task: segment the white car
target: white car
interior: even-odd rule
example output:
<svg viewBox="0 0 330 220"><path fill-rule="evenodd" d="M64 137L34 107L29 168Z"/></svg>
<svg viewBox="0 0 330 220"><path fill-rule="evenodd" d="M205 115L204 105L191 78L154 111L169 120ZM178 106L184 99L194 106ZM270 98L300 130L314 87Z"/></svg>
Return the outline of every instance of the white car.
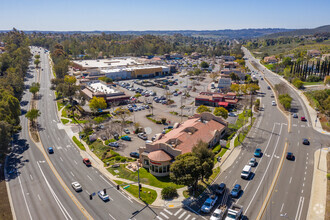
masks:
<svg viewBox="0 0 330 220"><path fill-rule="evenodd" d="M216 195L213 195L208 198L206 200L203 205L201 209L202 212L206 213L210 213L211 210L215 204L218 198Z"/></svg>
<svg viewBox="0 0 330 220"><path fill-rule="evenodd" d="M73 188L76 192L82 191L82 186L77 182L72 182L72 184L71 184Z"/></svg>
<svg viewBox="0 0 330 220"><path fill-rule="evenodd" d="M252 166L253 168L256 164L256 158L251 158L248 165Z"/></svg>
<svg viewBox="0 0 330 220"><path fill-rule="evenodd" d="M105 194L103 190L99 191L98 190L98 195L103 201L107 201L110 200L109 195L106 194L106 192Z"/></svg>
<svg viewBox="0 0 330 220"><path fill-rule="evenodd" d="M276 102L274 101L272 101L272 106L276 106Z"/></svg>

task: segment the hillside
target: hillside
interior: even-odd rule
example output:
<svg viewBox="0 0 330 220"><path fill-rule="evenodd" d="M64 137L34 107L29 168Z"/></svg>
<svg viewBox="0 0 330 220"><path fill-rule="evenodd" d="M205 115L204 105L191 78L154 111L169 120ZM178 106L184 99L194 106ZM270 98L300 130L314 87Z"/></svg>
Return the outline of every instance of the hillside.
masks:
<svg viewBox="0 0 330 220"><path fill-rule="evenodd" d="M321 26L316 28L310 29L300 29L289 31L273 33L268 35L263 36L263 38L269 39L273 38L282 37L299 36L308 35L313 35L317 33L330 33L330 25L324 25L326 26Z"/></svg>

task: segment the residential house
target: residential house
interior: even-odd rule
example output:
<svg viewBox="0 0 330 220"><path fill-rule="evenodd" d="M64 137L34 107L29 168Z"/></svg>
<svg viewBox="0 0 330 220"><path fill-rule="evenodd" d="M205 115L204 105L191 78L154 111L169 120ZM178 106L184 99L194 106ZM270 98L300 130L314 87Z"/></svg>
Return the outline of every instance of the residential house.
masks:
<svg viewBox="0 0 330 220"><path fill-rule="evenodd" d="M311 50L307 50L307 55L313 57L320 56L321 54L322 53L318 50L315 49Z"/></svg>
<svg viewBox="0 0 330 220"><path fill-rule="evenodd" d="M278 62L277 58L274 56L269 56L264 58L264 62L269 64L273 64Z"/></svg>

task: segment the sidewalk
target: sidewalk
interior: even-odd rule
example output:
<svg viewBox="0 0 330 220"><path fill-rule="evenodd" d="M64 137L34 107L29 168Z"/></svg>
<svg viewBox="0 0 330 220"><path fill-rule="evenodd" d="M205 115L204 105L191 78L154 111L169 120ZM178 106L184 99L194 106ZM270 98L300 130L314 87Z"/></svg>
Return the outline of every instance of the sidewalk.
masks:
<svg viewBox="0 0 330 220"><path fill-rule="evenodd" d="M313 178L311 194L307 216L307 219L312 220L321 220L325 219L326 204L327 190L327 154L330 150L328 148L324 148L316 151L314 155L314 162L315 160L314 167Z"/></svg>

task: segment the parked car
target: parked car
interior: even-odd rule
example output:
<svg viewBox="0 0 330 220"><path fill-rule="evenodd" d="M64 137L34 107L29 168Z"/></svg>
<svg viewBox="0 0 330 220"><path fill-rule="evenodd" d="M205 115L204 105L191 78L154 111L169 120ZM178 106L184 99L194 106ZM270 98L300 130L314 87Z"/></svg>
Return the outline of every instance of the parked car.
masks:
<svg viewBox="0 0 330 220"><path fill-rule="evenodd" d="M107 145L109 146L118 148L119 146L118 142L111 142Z"/></svg>
<svg viewBox="0 0 330 220"><path fill-rule="evenodd" d="M251 158L249 162L249 165L253 167L256 166L256 162L257 164L256 159L257 158Z"/></svg>
<svg viewBox="0 0 330 220"><path fill-rule="evenodd" d="M82 186L77 182L72 182L71 186L72 186L73 189L77 192L82 191Z"/></svg>
<svg viewBox="0 0 330 220"><path fill-rule="evenodd" d="M126 134L130 134L130 133L129 129L125 128L124 131Z"/></svg>
<svg viewBox="0 0 330 220"><path fill-rule="evenodd" d="M53 154L54 152L53 147L48 147L48 152L49 154Z"/></svg>
<svg viewBox="0 0 330 220"><path fill-rule="evenodd" d="M293 115L293 118L298 118L298 116L295 112Z"/></svg>
<svg viewBox="0 0 330 220"><path fill-rule="evenodd" d="M145 134L141 133L139 133L138 136L140 138L143 140L147 140L147 136Z"/></svg>
<svg viewBox="0 0 330 220"><path fill-rule="evenodd" d="M121 139L127 141L131 141L131 137L127 136L123 136L122 138L121 136Z"/></svg>
<svg viewBox="0 0 330 220"><path fill-rule="evenodd" d="M109 195L108 195L102 190L100 191L98 191L98 196L104 201L109 201L110 200Z"/></svg>
<svg viewBox="0 0 330 220"><path fill-rule="evenodd" d="M119 134L115 133L113 136L115 140L119 140Z"/></svg>
<svg viewBox="0 0 330 220"><path fill-rule="evenodd" d="M262 153L260 148L257 148L254 153L254 156L257 157L261 157Z"/></svg>
<svg viewBox="0 0 330 220"><path fill-rule="evenodd" d="M83 161L83 163L87 166L91 166L91 163L89 159L88 158L84 158Z"/></svg>
<svg viewBox="0 0 330 220"><path fill-rule="evenodd" d="M287 152L287 154L286 159L289 160L294 160L294 156L292 152Z"/></svg>
<svg viewBox="0 0 330 220"><path fill-rule="evenodd" d="M201 211L205 213L210 213L211 210L215 204L218 198L216 195L213 195L208 198L206 200L201 208Z"/></svg>
<svg viewBox="0 0 330 220"><path fill-rule="evenodd" d="M241 185L237 184L236 184L233 189L232 189L230 194L233 198L237 198L238 197L241 190Z"/></svg>
<svg viewBox="0 0 330 220"><path fill-rule="evenodd" d="M229 111L228 116L232 117L236 117L238 115L234 114L236 113L230 112Z"/></svg>
<svg viewBox="0 0 330 220"><path fill-rule="evenodd" d="M217 186L216 191L216 193L221 195L222 194L225 192L226 188L226 184L225 183L221 183Z"/></svg>
<svg viewBox="0 0 330 220"><path fill-rule="evenodd" d="M305 117L301 117L301 121L307 121Z"/></svg>
<svg viewBox="0 0 330 220"><path fill-rule="evenodd" d="M130 156L134 158L139 158L139 153L137 152L132 152L131 151Z"/></svg>
<svg viewBox="0 0 330 220"><path fill-rule="evenodd" d="M104 141L107 140L107 139L106 135L101 135L101 139Z"/></svg>
<svg viewBox="0 0 330 220"><path fill-rule="evenodd" d="M309 145L310 143L308 139L303 139L303 144L305 145Z"/></svg>

